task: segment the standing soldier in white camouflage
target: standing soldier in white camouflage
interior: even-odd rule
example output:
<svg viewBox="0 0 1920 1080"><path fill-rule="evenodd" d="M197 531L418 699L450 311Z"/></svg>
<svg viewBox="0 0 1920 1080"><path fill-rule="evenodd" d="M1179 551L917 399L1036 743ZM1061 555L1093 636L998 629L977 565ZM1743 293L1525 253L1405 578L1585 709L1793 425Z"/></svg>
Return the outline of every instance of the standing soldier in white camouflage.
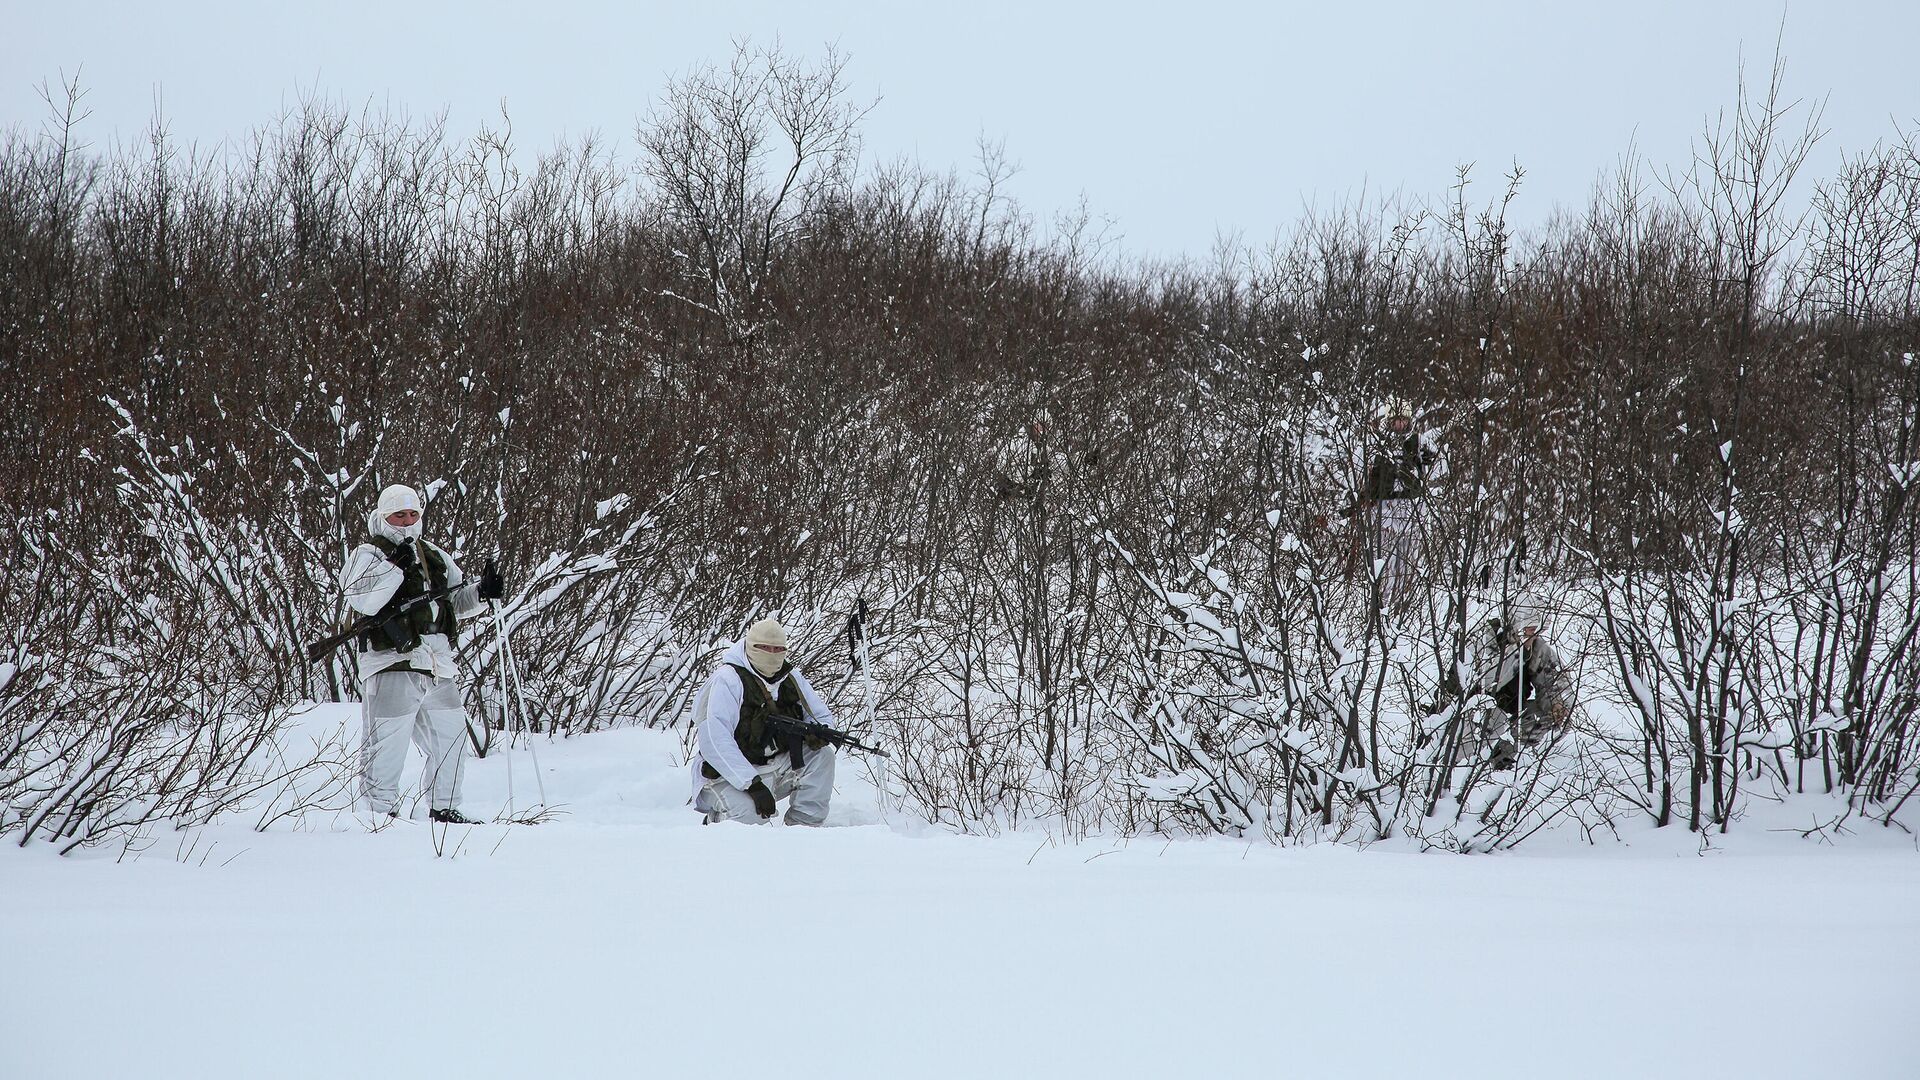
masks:
<svg viewBox="0 0 1920 1080"><path fill-rule="evenodd" d="M410 737L426 757L424 786L428 789L431 820L443 824L475 824L458 809L468 720L456 676L454 644L460 618L503 596L503 581L490 561L478 582L469 582L451 555L422 538L422 501L412 488L396 484L383 490L367 521L372 536L349 555L339 579L349 605L371 624L356 641L365 726L362 753L362 794L372 815L391 819L398 816L400 778Z"/></svg>
<svg viewBox="0 0 1920 1080"><path fill-rule="evenodd" d="M1399 606L1409 593L1418 565L1418 503L1426 491L1426 470L1436 456L1413 429L1413 410L1404 400L1393 399L1382 409L1381 430L1370 446L1365 486L1359 501L1372 527L1375 542L1370 555L1382 561L1381 580L1383 599L1389 605Z"/></svg>

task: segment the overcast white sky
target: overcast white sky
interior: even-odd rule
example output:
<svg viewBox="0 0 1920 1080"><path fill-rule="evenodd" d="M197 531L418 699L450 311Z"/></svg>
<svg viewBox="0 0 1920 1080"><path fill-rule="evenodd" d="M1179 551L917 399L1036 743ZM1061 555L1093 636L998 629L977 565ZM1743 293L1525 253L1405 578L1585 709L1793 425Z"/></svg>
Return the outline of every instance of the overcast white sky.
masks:
<svg viewBox="0 0 1920 1080"><path fill-rule="evenodd" d="M470 132L506 101L522 145L543 150L557 138L596 130L630 148L634 121L675 72L729 55L731 38L747 35L815 56L829 40L849 54L852 89L880 101L864 126L869 160L909 156L935 167L969 170L978 135L1001 138L1022 169L1011 192L1042 219L1086 197L1136 255L1205 255L1222 229L1262 241L1310 205L1334 205L1363 190L1431 197L1446 191L1458 163L1475 162L1486 195L1516 158L1529 172L1518 216L1538 221L1556 204L1582 204L1594 179L1634 141L1651 162L1682 165L1706 117L1731 103L1742 48L1752 77L1764 78L1784 7L1776 0L1591 0L1587 2L1211 3L892 2L436 3L0 0L0 127L35 126L45 114L34 85L82 69L96 146L140 133L160 101L175 136L208 145L263 123L306 88L355 102L389 101L422 116L446 106L456 132ZM1829 135L1817 168L1920 122L1920 0L1797 0L1784 6L1790 91L1826 101Z"/></svg>

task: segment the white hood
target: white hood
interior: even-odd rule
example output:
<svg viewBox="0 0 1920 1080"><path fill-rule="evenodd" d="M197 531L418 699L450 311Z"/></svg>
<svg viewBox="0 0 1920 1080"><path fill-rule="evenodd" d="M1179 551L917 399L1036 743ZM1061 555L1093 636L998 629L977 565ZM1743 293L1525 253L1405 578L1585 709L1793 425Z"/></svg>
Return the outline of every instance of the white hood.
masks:
<svg viewBox="0 0 1920 1080"><path fill-rule="evenodd" d="M369 513L368 522L370 532L395 544L405 543L419 538L423 532L424 509L418 494L414 489L405 485L391 485L382 491L375 509ZM388 515L410 509L422 514L422 519L404 528L398 528L390 524L386 519Z"/></svg>
<svg viewBox="0 0 1920 1080"><path fill-rule="evenodd" d="M745 652L752 662L754 668L763 678L770 679L776 677L789 661L788 642L785 630L777 620L770 617L759 620L750 626L744 638ZM782 652L771 654L762 649L757 651L755 647L778 647ZM771 661L771 671L766 665Z"/></svg>

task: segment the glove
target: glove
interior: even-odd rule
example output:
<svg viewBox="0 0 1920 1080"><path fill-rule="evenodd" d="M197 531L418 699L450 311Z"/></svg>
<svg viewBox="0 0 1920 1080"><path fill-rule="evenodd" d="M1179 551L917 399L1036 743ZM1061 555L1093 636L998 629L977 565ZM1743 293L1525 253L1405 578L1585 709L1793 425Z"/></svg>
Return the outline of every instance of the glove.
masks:
<svg viewBox="0 0 1920 1080"><path fill-rule="evenodd" d="M415 551L413 543L400 543L388 557L388 561L393 565L404 570L413 564L415 560Z"/></svg>
<svg viewBox="0 0 1920 1080"><path fill-rule="evenodd" d="M477 586L477 597L482 600L498 600L504 597L504 582L495 562L489 558L484 568Z"/></svg>
<svg viewBox="0 0 1920 1080"><path fill-rule="evenodd" d="M753 800L756 811L762 819L771 818L778 811L774 796L761 779L756 778L746 790Z"/></svg>

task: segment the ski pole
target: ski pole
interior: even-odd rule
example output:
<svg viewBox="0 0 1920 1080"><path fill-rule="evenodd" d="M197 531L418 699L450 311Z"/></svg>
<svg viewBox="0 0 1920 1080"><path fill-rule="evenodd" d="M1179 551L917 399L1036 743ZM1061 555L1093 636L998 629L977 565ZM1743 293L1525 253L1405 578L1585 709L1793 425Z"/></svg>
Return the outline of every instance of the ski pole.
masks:
<svg viewBox="0 0 1920 1080"><path fill-rule="evenodd" d="M851 650L851 661L859 668L862 679L862 707L867 728L871 729L876 720L870 666L870 649L866 626L867 606L863 595L857 599L854 611L849 620L849 634ZM888 819L889 784L886 757L883 753L877 766L877 803L884 822Z"/></svg>
<svg viewBox="0 0 1920 1080"><path fill-rule="evenodd" d="M509 712L505 647L505 630L499 600L494 598L488 601L494 620L496 632L496 670L498 685L498 703L501 733L506 740L506 764L508 793L507 816L510 821L515 813L515 795L513 778L511 720Z"/></svg>

